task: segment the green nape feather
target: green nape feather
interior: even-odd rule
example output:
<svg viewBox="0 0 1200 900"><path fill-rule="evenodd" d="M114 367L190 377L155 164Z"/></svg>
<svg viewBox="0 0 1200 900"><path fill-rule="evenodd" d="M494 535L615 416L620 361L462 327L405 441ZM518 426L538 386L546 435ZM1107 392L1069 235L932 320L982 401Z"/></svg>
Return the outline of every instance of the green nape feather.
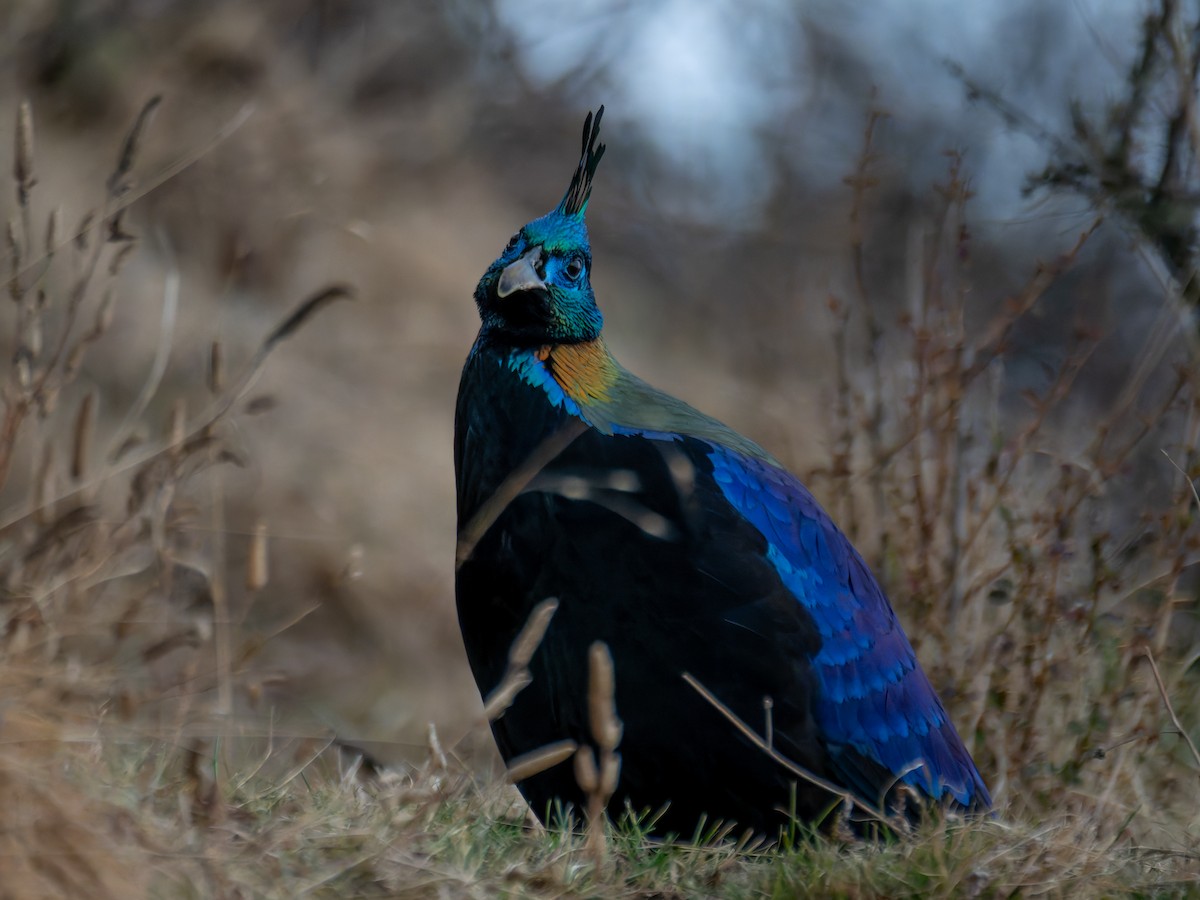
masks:
<svg viewBox="0 0 1200 900"><path fill-rule="evenodd" d="M614 358L601 338L585 343L549 345L534 352L526 351L525 376L530 383L540 386L554 399L553 385L572 401L585 421L603 434L627 434L660 435L688 434L778 466L774 458L758 445L717 420L649 384L626 369ZM533 366L542 371L550 378L534 373Z"/></svg>

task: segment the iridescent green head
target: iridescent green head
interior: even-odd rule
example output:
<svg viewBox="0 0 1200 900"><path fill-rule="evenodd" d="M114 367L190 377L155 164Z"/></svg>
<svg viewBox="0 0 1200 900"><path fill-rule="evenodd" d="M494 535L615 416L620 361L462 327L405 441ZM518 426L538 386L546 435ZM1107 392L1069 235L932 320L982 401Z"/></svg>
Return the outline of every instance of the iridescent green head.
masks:
<svg viewBox="0 0 1200 900"><path fill-rule="evenodd" d="M590 284L592 260L584 217L591 193L594 174L606 147L597 141L603 109L602 105L594 117L589 113L584 124L581 156L564 198L554 210L520 229L480 279L475 294L485 333L521 345L576 343L597 339L604 324Z"/></svg>

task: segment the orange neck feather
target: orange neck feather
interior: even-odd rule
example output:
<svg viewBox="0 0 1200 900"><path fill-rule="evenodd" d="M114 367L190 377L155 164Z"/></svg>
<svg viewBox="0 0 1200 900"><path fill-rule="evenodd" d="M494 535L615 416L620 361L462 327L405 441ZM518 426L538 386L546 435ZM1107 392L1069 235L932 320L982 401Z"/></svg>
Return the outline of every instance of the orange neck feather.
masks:
<svg viewBox="0 0 1200 900"><path fill-rule="evenodd" d="M537 356L567 396L584 406L598 402L605 402L611 399L610 390L619 377L619 368L601 339L583 343L546 345L538 349Z"/></svg>

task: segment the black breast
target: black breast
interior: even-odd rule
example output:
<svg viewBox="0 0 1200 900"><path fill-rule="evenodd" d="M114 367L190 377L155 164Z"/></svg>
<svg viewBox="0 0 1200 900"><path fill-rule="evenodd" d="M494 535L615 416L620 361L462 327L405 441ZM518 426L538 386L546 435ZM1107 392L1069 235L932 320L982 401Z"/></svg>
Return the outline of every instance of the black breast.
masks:
<svg viewBox="0 0 1200 900"><path fill-rule="evenodd" d="M636 811L670 806L658 829L690 835L701 813L770 833L789 807L793 777L768 758L681 678L688 671L745 721L764 731L764 697L773 700L773 725L779 751L819 775L826 774L826 756L812 717L813 678L808 661L818 644L816 628L767 561L765 539L729 505L712 478L708 444L695 439L653 440L638 436L608 436L583 428L562 451L521 481L521 490L493 511L457 570L457 607L468 657L481 694L487 696L502 677L511 643L538 602L557 597L560 607L530 667L534 681L492 727L505 760L564 739L588 744L587 653L592 641L606 642L615 662L617 711L624 723L621 781L609 811L618 816L628 802ZM460 530L466 528L536 449L570 422L567 414L488 356L474 353L463 375L455 426ZM518 785L536 813L543 818L554 801L578 805L583 801L568 762ZM794 809L803 819L816 817L833 802L826 792L800 784Z"/></svg>

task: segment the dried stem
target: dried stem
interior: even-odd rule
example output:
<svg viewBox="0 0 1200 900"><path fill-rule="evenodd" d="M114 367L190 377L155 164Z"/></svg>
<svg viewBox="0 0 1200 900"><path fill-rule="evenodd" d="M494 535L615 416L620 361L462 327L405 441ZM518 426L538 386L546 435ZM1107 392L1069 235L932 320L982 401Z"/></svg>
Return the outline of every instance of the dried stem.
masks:
<svg viewBox="0 0 1200 900"><path fill-rule="evenodd" d="M891 829L891 824L881 812L839 786L805 769L781 754L764 738L743 721L692 675L685 672L682 676L683 680L728 720L742 734L771 759L783 768L803 781L829 792L832 798L839 798L859 809L870 818Z"/></svg>
<svg viewBox="0 0 1200 900"><path fill-rule="evenodd" d="M1196 764L1200 768L1200 752L1188 733L1180 721L1172 705L1151 649L1146 648L1143 653L1150 664L1154 679L1161 698L1171 720L1177 732L1185 742Z"/></svg>

